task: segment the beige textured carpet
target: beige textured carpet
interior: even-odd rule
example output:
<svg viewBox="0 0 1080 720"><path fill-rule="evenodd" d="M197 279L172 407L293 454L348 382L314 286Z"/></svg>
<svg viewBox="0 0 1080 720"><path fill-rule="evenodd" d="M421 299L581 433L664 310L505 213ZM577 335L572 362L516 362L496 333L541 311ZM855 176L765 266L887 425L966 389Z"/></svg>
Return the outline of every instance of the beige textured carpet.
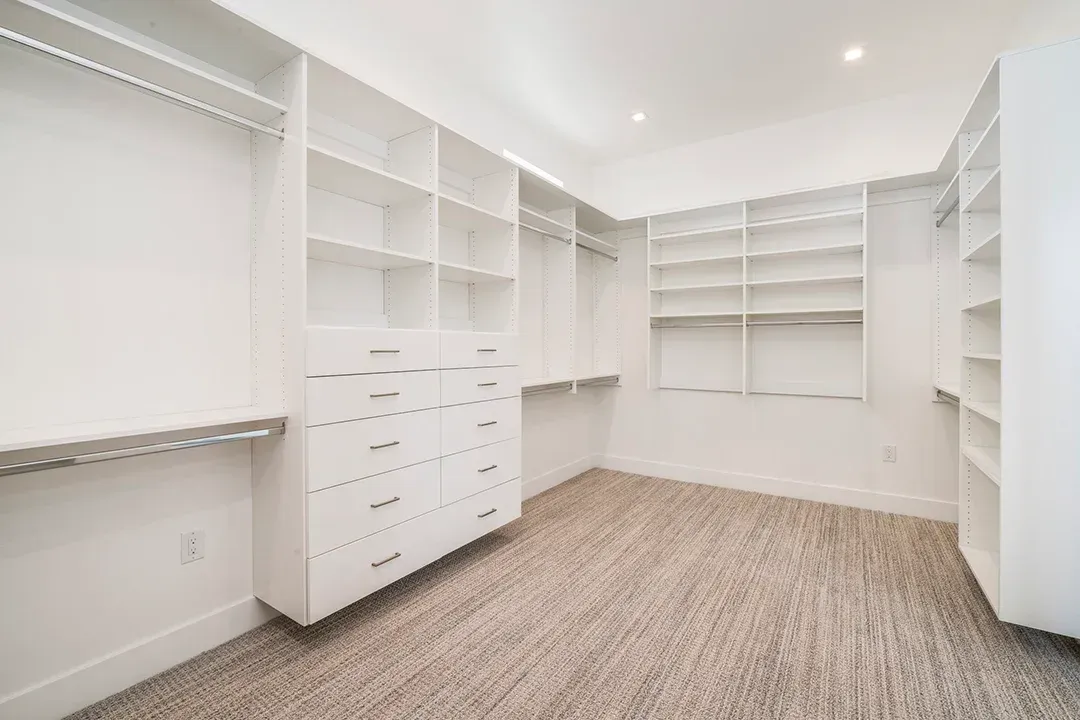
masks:
<svg viewBox="0 0 1080 720"><path fill-rule="evenodd" d="M473 718L672 718L795 719L1080 718L1080 647L1072 640L996 622L956 550L956 528L949 524L594 469L526 503L522 519L308 629L281 618L78 714L78 718L290 719Z"/></svg>

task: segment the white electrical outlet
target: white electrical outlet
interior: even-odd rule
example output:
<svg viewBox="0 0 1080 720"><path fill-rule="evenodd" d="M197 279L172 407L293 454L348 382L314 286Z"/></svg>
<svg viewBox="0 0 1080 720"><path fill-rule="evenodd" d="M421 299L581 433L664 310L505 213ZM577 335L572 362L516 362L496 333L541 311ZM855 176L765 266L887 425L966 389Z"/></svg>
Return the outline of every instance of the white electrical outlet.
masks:
<svg viewBox="0 0 1080 720"><path fill-rule="evenodd" d="M895 463L896 461L897 449L895 445L883 445L883 461L886 462Z"/></svg>
<svg viewBox="0 0 1080 720"><path fill-rule="evenodd" d="M181 564L186 564L204 558L205 542L205 535L203 530L195 530L181 534Z"/></svg>

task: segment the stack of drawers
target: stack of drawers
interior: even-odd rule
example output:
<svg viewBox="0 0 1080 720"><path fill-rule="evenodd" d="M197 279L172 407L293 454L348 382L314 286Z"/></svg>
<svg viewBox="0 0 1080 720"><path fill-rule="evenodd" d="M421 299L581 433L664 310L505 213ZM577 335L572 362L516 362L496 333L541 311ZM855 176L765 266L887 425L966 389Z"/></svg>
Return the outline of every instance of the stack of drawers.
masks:
<svg viewBox="0 0 1080 720"><path fill-rule="evenodd" d="M316 621L520 516L521 400L515 336L479 333L339 328L309 328L307 350L306 429L307 550L308 622Z"/></svg>

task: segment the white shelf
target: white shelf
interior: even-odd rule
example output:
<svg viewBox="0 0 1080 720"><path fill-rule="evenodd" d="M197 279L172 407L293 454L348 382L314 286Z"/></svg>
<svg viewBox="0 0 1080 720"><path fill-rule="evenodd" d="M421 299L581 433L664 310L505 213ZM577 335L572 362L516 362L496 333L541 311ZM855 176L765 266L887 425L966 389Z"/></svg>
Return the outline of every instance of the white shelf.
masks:
<svg viewBox="0 0 1080 720"><path fill-rule="evenodd" d="M747 257L752 259L757 258L765 259L772 258L800 257L804 256L853 254L862 252L864 248L863 243L848 243L784 250L764 251L747 253Z"/></svg>
<svg viewBox="0 0 1080 720"><path fill-rule="evenodd" d="M862 282L863 278L863 274L850 274L848 275L826 276L769 280L748 281L747 285L751 287L788 286L853 283Z"/></svg>
<svg viewBox="0 0 1080 720"><path fill-rule="evenodd" d="M308 182L311 186L376 205L387 206L421 199L432 193L432 191L408 180L356 161L317 145L309 145L307 149L308 171Z"/></svg>
<svg viewBox="0 0 1080 720"><path fill-rule="evenodd" d="M721 283L693 285L667 287L651 288L649 292L662 293L690 292L704 290L740 288L743 284L740 280L739 282Z"/></svg>
<svg viewBox="0 0 1080 720"><path fill-rule="evenodd" d="M864 309L860 307L848 307L844 308L832 307L830 308L790 309L778 310L768 310L756 311L752 310L747 312L748 315L800 315L823 314L861 313Z"/></svg>
<svg viewBox="0 0 1080 720"><path fill-rule="evenodd" d="M572 230L569 226L560 223L542 214L521 206L519 209L519 217L521 222L525 224L530 225L543 232L550 233L559 237L568 237Z"/></svg>
<svg viewBox="0 0 1080 720"><path fill-rule="evenodd" d="M973 446L963 446L962 451L965 457L969 459L973 464L997 485L1001 486L1001 452L1000 448Z"/></svg>
<svg viewBox="0 0 1080 720"><path fill-rule="evenodd" d="M1000 311L1001 301L1001 296L997 295L966 306L962 310L969 311Z"/></svg>
<svg viewBox="0 0 1080 720"><path fill-rule="evenodd" d="M650 319L655 320L693 318L739 318L741 320L743 313L740 311L722 311L720 312L705 312L683 313L672 313L654 314L650 315Z"/></svg>
<svg viewBox="0 0 1080 720"><path fill-rule="evenodd" d="M522 389L537 387L542 387L548 385L560 384L573 382L574 379L570 377L554 377L550 378L535 378L523 379L521 382Z"/></svg>
<svg viewBox="0 0 1080 720"><path fill-rule="evenodd" d="M651 268L664 269L713 265L727 263L742 259L742 253L735 254L721 255L702 258L673 260L667 261L658 261L651 264Z"/></svg>
<svg viewBox="0 0 1080 720"><path fill-rule="evenodd" d="M1000 228L993 232L976 246L961 259L964 260L979 261L996 260L1000 260L1001 246L1001 232Z"/></svg>
<svg viewBox="0 0 1080 720"><path fill-rule="evenodd" d="M288 111L284 105L190 65L42 3L15 0L5 3L3 27L107 67L257 123L266 124Z"/></svg>
<svg viewBox="0 0 1080 720"><path fill-rule="evenodd" d="M741 235L744 225L740 222L739 224L666 233L652 236L649 240L662 244L675 244L671 241L692 242L700 242L729 235Z"/></svg>
<svg viewBox="0 0 1080 720"><path fill-rule="evenodd" d="M966 207L960 208L964 212L1000 212L1001 197L1000 168L994 170L984 183L972 196Z"/></svg>
<svg viewBox="0 0 1080 720"><path fill-rule="evenodd" d="M990 124L962 166L962 171L998 166L1000 162L1000 112L993 117Z"/></svg>
<svg viewBox="0 0 1080 720"><path fill-rule="evenodd" d="M509 282L514 279L510 276L473 267L439 261L439 280L463 283L478 284L504 282Z"/></svg>
<svg viewBox="0 0 1080 720"><path fill-rule="evenodd" d="M576 376L574 379L579 382L593 380L603 378L619 376L621 373L618 371L611 371L609 372L594 372L587 374Z"/></svg>
<svg viewBox="0 0 1080 720"><path fill-rule="evenodd" d="M264 411L248 407L110 420L64 425L0 431L0 452L53 447L75 443L104 441L162 433L185 431L263 421L284 421L286 415L280 411Z"/></svg>
<svg viewBox="0 0 1080 720"><path fill-rule="evenodd" d="M469 231L491 231L495 232L510 227L514 222L492 212L467 202L462 201L444 194L439 194L439 225Z"/></svg>
<svg viewBox="0 0 1080 720"><path fill-rule="evenodd" d="M970 410L985 418L997 423L1001 423L1001 402L987 402L964 400L963 405Z"/></svg>
<svg viewBox="0 0 1080 720"><path fill-rule="evenodd" d="M942 213L949 208L959 195L960 185L960 174L958 171L946 187L934 208L934 213Z"/></svg>
<svg viewBox="0 0 1080 720"><path fill-rule="evenodd" d="M958 399L960 398L960 388L959 383L955 384L940 382L934 385L935 389L950 395Z"/></svg>
<svg viewBox="0 0 1080 720"><path fill-rule="evenodd" d="M618 247L610 243L604 241L590 234L579 229L575 230L578 236L578 243L581 244L580 240L583 238L593 245L595 245L596 249L605 250L615 253L618 252Z"/></svg>
<svg viewBox="0 0 1080 720"><path fill-rule="evenodd" d="M968 546L961 545L959 549L992 608L997 612L999 593L999 577L1000 557L999 553L976 549Z"/></svg>
<svg viewBox="0 0 1080 720"><path fill-rule="evenodd" d="M793 226L799 229L821 227L851 223L861 221L863 213L862 209L853 209L818 213L774 219L749 222L746 227L751 230L763 230L771 228L782 229Z"/></svg>
<svg viewBox="0 0 1080 720"><path fill-rule="evenodd" d="M963 358L1001 362L1002 357L1000 353L964 353Z"/></svg>
<svg viewBox="0 0 1080 720"><path fill-rule="evenodd" d="M317 234L307 234L307 257L311 259L367 268L386 270L433 264L432 260L415 255L387 249L360 245Z"/></svg>

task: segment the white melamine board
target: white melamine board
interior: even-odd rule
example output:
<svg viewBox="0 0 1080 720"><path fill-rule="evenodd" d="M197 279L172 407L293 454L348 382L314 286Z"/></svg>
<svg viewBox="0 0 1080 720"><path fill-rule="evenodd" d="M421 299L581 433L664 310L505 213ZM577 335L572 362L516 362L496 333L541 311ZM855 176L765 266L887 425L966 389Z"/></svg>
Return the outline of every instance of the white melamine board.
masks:
<svg viewBox="0 0 1080 720"><path fill-rule="evenodd" d="M493 233L507 231L512 221L465 201L440 194L439 199L439 223L443 226L464 230L489 232Z"/></svg>
<svg viewBox="0 0 1080 720"><path fill-rule="evenodd" d="M439 142L438 163L441 168L447 168L456 173L472 179L503 172L511 167L509 162L460 135L440 126L439 131Z"/></svg>
<svg viewBox="0 0 1080 720"><path fill-rule="evenodd" d="M0 182L0 213L5 219L4 239L0 243L0 298L6 308L20 308L0 318L0 333L16 350L0 354L0 376L5 377L0 428L27 427L250 406L252 399L251 338L251 134L46 59L0 46L0 151L6 170Z"/></svg>
<svg viewBox="0 0 1080 720"><path fill-rule="evenodd" d="M79 17L35 0L7 0L0 8L0 25L14 31L100 64L259 123L268 123L283 114L285 106L256 93L250 88L225 79L200 67L185 62L159 48L152 48L116 31L103 29L92 16L82 12Z"/></svg>
<svg viewBox="0 0 1080 720"><path fill-rule="evenodd" d="M862 396L862 382L863 326L856 325L756 326L748 329L750 392L756 392L849 397L858 398Z"/></svg>
<svg viewBox="0 0 1080 720"><path fill-rule="evenodd" d="M376 247L367 247L319 235L309 234L307 238L307 254L309 259L382 270L427 265L431 263L429 259Z"/></svg>
<svg viewBox="0 0 1080 720"><path fill-rule="evenodd" d="M544 378L545 358L545 321L547 317L545 306L545 268L544 263L545 245L543 239L534 233L521 232L521 272L519 296L520 307L521 367L522 376L528 378Z"/></svg>
<svg viewBox="0 0 1080 720"><path fill-rule="evenodd" d="M1080 326L1075 316L1078 300L1076 269L1080 264L1080 172L1080 146L1075 139L1080 122L1080 95L1075 92L1080 66L1080 42L1072 41L1001 58L1001 140L1002 244L1001 379L1003 416L1001 454L1001 619L1075 637L1080 636L1080 572L1076 572L1078 552L1075 509L1080 506L1080 455L1075 449L1080 432L1080 388L1075 375L1080 362Z"/></svg>
<svg viewBox="0 0 1080 720"><path fill-rule="evenodd" d="M596 366L595 338L598 319L595 306L593 281L594 267L594 258L588 251L576 249L574 294L575 294L574 330L575 334L574 351L574 370L576 374L583 374L592 371Z"/></svg>
<svg viewBox="0 0 1080 720"><path fill-rule="evenodd" d="M394 175L378 168L363 164L337 152L309 144L308 151L308 180L312 186L337 194L382 206L419 201L426 197L431 191L409 180Z"/></svg>
<svg viewBox="0 0 1080 720"><path fill-rule="evenodd" d="M332 238L368 247L384 247L385 211L383 207L310 186L307 189L307 230L309 234Z"/></svg>

